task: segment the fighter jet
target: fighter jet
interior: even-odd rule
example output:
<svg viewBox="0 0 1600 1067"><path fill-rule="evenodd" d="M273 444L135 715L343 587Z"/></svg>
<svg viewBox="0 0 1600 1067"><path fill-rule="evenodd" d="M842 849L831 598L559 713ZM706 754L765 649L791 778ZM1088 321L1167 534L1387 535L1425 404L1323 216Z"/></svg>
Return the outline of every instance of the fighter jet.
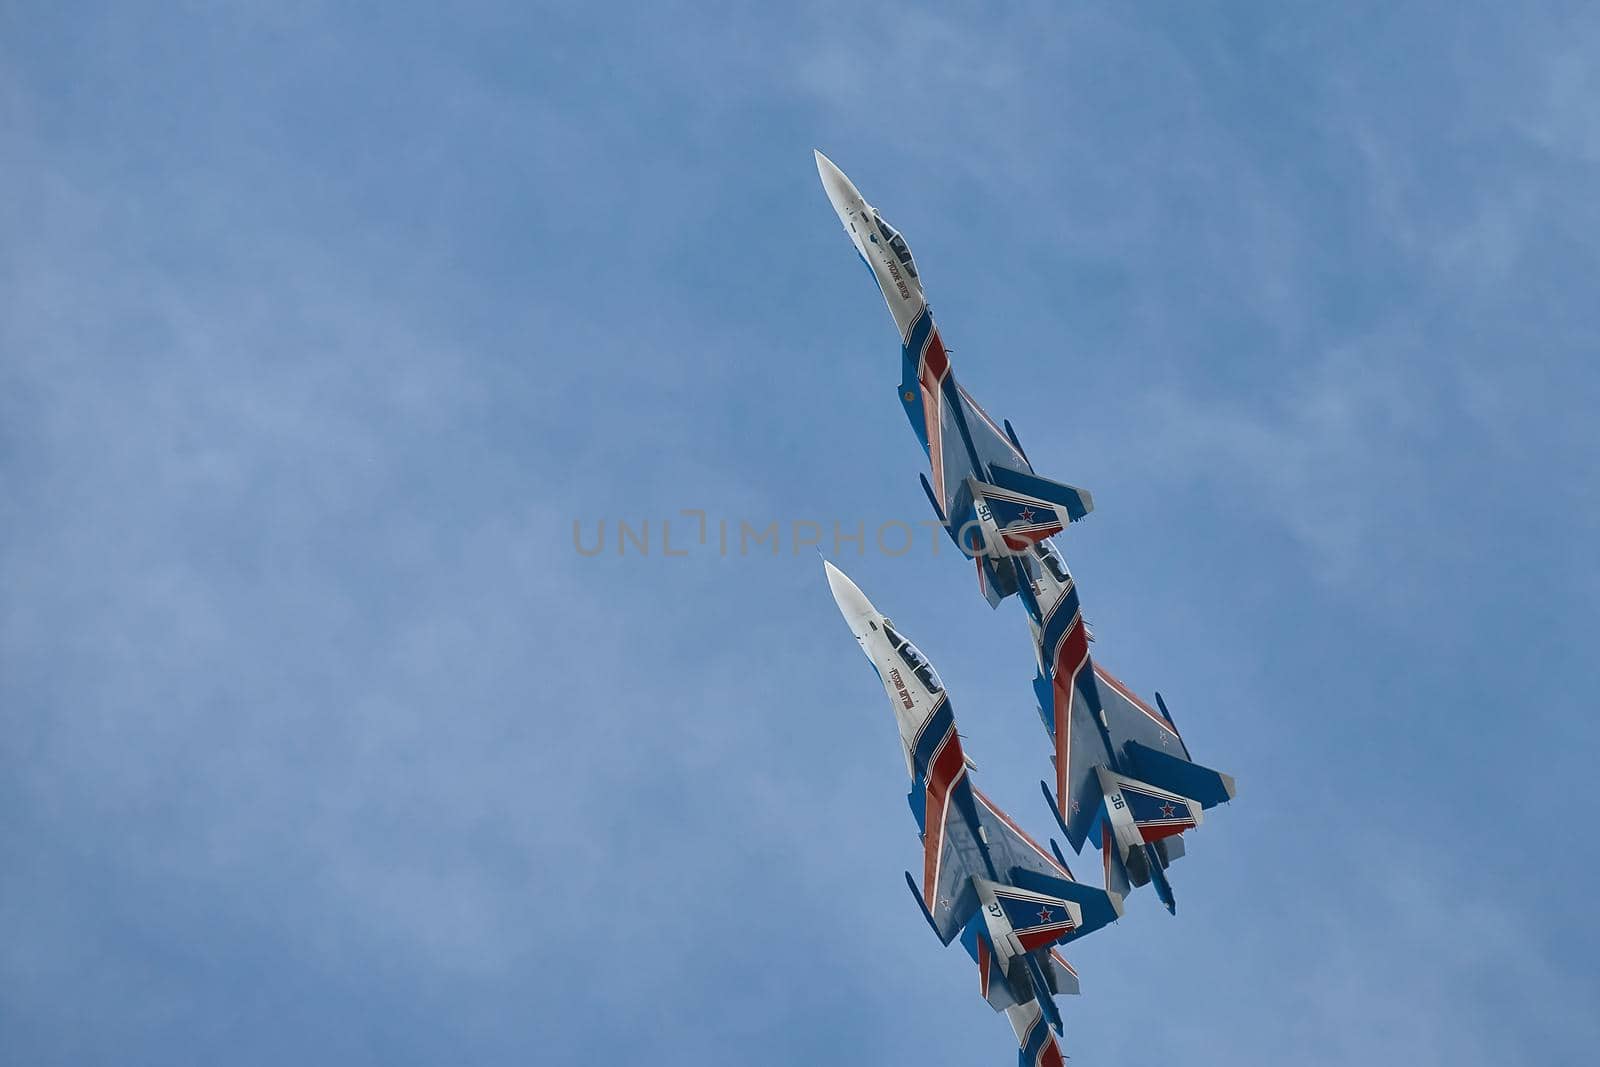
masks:
<svg viewBox="0 0 1600 1067"><path fill-rule="evenodd" d="M1052 997L1079 992L1077 975L1055 948L1111 923L1122 914L1122 896L1075 882L1059 850L1046 851L971 783L972 764L965 755L945 687L929 661L840 570L824 560L827 579L837 605L882 682L898 726L906 768L913 782L908 798L924 849L921 886L909 871L904 876L922 914L944 945L958 938L978 967L980 994L997 1010L1006 1011L1019 1045L1019 1067L1062 1067L1062 1019Z"/></svg>
<svg viewBox="0 0 1600 1067"><path fill-rule="evenodd" d="M853 244L872 272L902 335L903 373L899 397L931 464L933 480L922 479L924 489L954 542L977 563L981 589L992 606L1019 590L1033 630L1038 668L1035 684L1040 714L1053 743L1057 782L1044 788L1052 810L1074 850L1081 852L1086 840L1102 851L1107 887L1120 894L1150 882L1169 911L1176 911L1173 893L1164 871L1184 850L1181 834L1199 824L1204 810L1235 796L1233 778L1195 764L1158 693L1158 713L1089 657L1088 644L1094 639L1083 619L1074 582L1050 537L1093 508L1089 493L1035 476L1008 421L1002 430L955 381L908 246L829 159L815 153L821 181Z"/></svg>
<svg viewBox="0 0 1600 1067"><path fill-rule="evenodd" d="M1047 540L1010 559L1033 634L1038 672L1033 682L1040 715L1053 744L1054 786L1041 783L1047 801L1073 849L1080 852L1086 839L1102 852L1107 888L1121 894L1152 881L1168 912L1175 912L1175 897L1164 870L1184 853L1182 833L1200 824L1204 810L1232 799L1237 791L1233 777L1195 764L1159 692L1154 709L1091 657L1088 645L1094 638L1083 618L1076 585L1055 545Z"/></svg>
<svg viewBox="0 0 1600 1067"><path fill-rule="evenodd" d="M822 184L851 241L873 275L901 334L903 366L899 400L929 461L931 477L921 476L922 486L938 518L962 553L976 561L980 588L993 607L1015 591L1014 569L1004 564L1006 556L1054 534L1093 510L1092 498L1088 491L1045 479L1035 474L1009 421L998 425L956 381L943 341L924 296L920 276L907 244L821 151L814 153Z"/></svg>

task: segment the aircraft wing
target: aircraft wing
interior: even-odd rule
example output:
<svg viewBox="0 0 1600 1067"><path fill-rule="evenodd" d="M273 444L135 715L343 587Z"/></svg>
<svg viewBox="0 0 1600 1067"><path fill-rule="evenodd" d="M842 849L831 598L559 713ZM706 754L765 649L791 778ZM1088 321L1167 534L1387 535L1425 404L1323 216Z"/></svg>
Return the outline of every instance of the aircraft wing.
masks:
<svg viewBox="0 0 1600 1067"><path fill-rule="evenodd" d="M1100 703L1113 744L1119 747L1129 739L1154 750L1165 752L1188 761L1189 753L1174 723L1163 714L1145 703L1125 684L1096 662L1093 671Z"/></svg>
<svg viewBox="0 0 1600 1067"><path fill-rule="evenodd" d="M1017 867L1055 879L1075 880L1070 870L1023 830L1001 809L975 786L973 792L977 801L987 837L990 854L996 869L1004 878Z"/></svg>
<svg viewBox="0 0 1600 1067"><path fill-rule="evenodd" d="M962 416L980 462L984 465L1027 474L1033 474L1031 466L1020 449L964 388L957 384L956 389Z"/></svg>
<svg viewBox="0 0 1600 1067"><path fill-rule="evenodd" d="M950 819L934 838L924 834L925 868L921 888L908 876L908 883L918 895L926 917L942 942L947 945L958 936L980 904L970 875L983 870L981 846L970 825L961 819Z"/></svg>
<svg viewBox="0 0 1600 1067"><path fill-rule="evenodd" d="M1123 682L1095 663L1094 677L1111 742L1125 755L1127 768L1135 779L1181 795L1197 802L1206 809L1233 799L1237 786L1231 776L1194 763L1175 725L1163 706L1158 711L1142 701Z"/></svg>
<svg viewBox="0 0 1600 1067"><path fill-rule="evenodd" d="M1117 919L1122 903L1099 888L1078 884L1063 861L1044 849L990 799L974 788L990 859L1003 884L993 889L1022 945L1031 951L1061 941L1073 940ZM1021 909L1014 915L1010 913L1014 902ZM1041 900L1050 906L1039 912ZM1041 959L1041 967L1048 967L1049 960ZM1069 922L1065 929L1059 928L1063 919Z"/></svg>

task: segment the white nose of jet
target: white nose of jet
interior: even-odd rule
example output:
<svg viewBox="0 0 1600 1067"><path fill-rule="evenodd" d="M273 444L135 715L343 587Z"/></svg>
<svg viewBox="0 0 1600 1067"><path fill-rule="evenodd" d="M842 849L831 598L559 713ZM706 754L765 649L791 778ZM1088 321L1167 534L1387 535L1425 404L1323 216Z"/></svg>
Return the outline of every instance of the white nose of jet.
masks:
<svg viewBox="0 0 1600 1067"><path fill-rule="evenodd" d="M867 630L867 622L878 614L862 592L849 577L829 562L824 560L825 571L831 592L842 614L853 632L859 637Z"/></svg>
<svg viewBox="0 0 1600 1067"><path fill-rule="evenodd" d="M842 221L846 220L864 201L859 192L847 176L827 157L818 150L814 150L817 169L823 185L832 205Z"/></svg>

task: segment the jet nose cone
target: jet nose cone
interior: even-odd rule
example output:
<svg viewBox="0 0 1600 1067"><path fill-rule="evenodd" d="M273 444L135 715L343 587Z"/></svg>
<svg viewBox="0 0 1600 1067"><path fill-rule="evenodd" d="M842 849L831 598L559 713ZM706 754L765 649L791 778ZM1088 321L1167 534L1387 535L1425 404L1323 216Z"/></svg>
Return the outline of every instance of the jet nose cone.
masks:
<svg viewBox="0 0 1600 1067"><path fill-rule="evenodd" d="M818 150L814 150L814 154L819 176L830 200L835 209L842 217L846 217L863 199L851 181L830 159Z"/></svg>
<svg viewBox="0 0 1600 1067"><path fill-rule="evenodd" d="M867 620L877 614L870 602L850 578L828 561L824 560L825 571L830 590L842 614L852 630L859 635L864 630Z"/></svg>

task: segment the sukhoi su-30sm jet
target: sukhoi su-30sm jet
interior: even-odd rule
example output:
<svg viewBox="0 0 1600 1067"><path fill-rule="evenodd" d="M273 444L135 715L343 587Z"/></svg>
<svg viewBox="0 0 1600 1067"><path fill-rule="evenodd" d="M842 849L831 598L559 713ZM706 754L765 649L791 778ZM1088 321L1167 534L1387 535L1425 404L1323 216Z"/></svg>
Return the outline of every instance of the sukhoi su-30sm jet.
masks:
<svg viewBox="0 0 1600 1067"><path fill-rule="evenodd" d="M828 583L841 613L882 682L899 730L902 752L913 785L907 797L924 847L921 883L907 871L905 878L926 920L946 946L958 937L979 969L979 992L997 1010L1005 1010L1018 1039L1020 1067L1062 1067L1062 1054L1056 1039L1063 1026L1052 996L1078 992L1077 974L1053 948L1113 922L1121 913L1121 896L1074 881L1062 856L1045 851L974 786L945 688L929 662L841 571L824 561Z"/></svg>
<svg viewBox="0 0 1600 1067"><path fill-rule="evenodd" d="M1232 799L1236 791L1232 777L1191 762L1186 746L1159 692L1153 709L1121 681L1093 661L1088 645L1094 639L1083 619L1075 582L1053 543L1047 540L1010 559L1033 634L1038 672L1033 682L1041 718L1052 741L1055 782L1044 786L1045 796L1071 846L1080 852L1086 839L1102 851L1107 887L1126 895L1129 887L1153 883L1168 911L1175 911L1175 899L1164 870L1184 853L1182 833L1200 824L1203 810Z"/></svg>
<svg viewBox="0 0 1600 1067"><path fill-rule="evenodd" d="M851 241L871 271L900 331L902 346L901 404L930 462L932 478L922 477L925 492L953 540L978 566L980 586L991 606L1018 592L1030 619L1038 667L1035 684L1040 714L1052 742L1056 781L1044 791L1072 847L1080 853L1087 840L1102 851L1107 887L1122 894L1132 885L1151 883L1170 912L1176 904L1164 869L1184 852L1181 834L1200 823L1203 810L1234 797L1233 778L1190 762L1187 748L1158 693L1154 710L1092 659L1075 583L1050 538L1093 508L1089 493L1035 475L1009 422L999 425L957 384L908 246L833 163L817 151L816 161L822 184Z"/></svg>
<svg viewBox="0 0 1600 1067"><path fill-rule="evenodd" d="M929 460L930 474L922 476L922 485L937 516L962 552L977 561L979 581L992 606L1015 591L1014 571L1003 562L1006 553L1046 538L1089 513L1094 506L1089 492L1036 476L1009 422L1002 429L955 380L941 335L933 320L912 255L903 238L868 204L847 177L822 153L814 153L823 186L853 245L873 274L900 332L903 361L900 402Z"/></svg>

